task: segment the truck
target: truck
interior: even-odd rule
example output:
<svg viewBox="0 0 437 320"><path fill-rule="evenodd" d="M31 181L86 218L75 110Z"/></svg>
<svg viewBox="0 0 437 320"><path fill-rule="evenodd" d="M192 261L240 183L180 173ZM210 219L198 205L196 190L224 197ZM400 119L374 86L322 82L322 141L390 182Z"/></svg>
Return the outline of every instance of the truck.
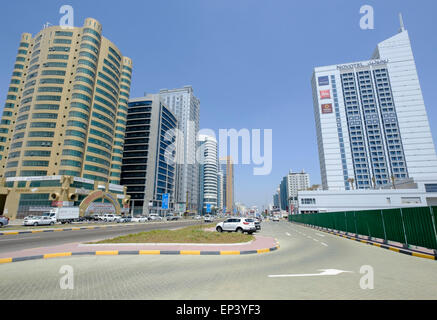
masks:
<svg viewBox="0 0 437 320"><path fill-rule="evenodd" d="M48 212L44 213L43 216L48 216L50 217L57 222L61 222L62 224L66 223L70 223L79 219L79 207L62 207L58 208L54 208Z"/></svg>

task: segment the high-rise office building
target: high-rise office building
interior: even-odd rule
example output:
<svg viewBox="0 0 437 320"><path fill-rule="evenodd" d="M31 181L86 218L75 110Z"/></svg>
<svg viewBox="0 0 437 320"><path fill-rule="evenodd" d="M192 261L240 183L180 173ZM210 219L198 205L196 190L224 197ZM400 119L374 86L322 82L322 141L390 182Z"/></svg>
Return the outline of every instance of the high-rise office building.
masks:
<svg viewBox="0 0 437 320"><path fill-rule="evenodd" d="M217 195L217 205L219 210L223 210L224 204L223 183L224 179L223 174L221 171L220 166L218 167L217 180L217 190L218 188Z"/></svg>
<svg viewBox="0 0 437 320"><path fill-rule="evenodd" d="M224 212L229 213L233 213L234 209L234 166L231 156L220 158L220 168L223 175L223 194Z"/></svg>
<svg viewBox="0 0 437 320"><path fill-rule="evenodd" d="M88 18L82 27L69 28L58 26L44 28L33 37L28 33L24 33L21 38L0 126L0 177L5 177L8 188L17 188L17 194L6 201L6 210L12 210L20 216L28 212L29 206L48 208L52 200L82 200L87 196L87 191L77 197L68 194L76 195L75 190L66 192L63 176L75 177L70 186L91 190L99 184L108 190L108 183L120 192L121 160L132 69L132 62L110 41L102 36L102 27L98 21ZM51 193L43 187L50 187L57 190ZM38 185L39 189L35 187L30 194L28 188Z"/></svg>
<svg viewBox="0 0 437 320"><path fill-rule="evenodd" d="M394 183L394 180L413 178L417 180L428 180L437 177L437 159L409 37L401 21L401 28L397 34L378 44L370 60L315 68L312 79L312 84L318 146L323 189L340 190L377 188Z"/></svg>
<svg viewBox="0 0 437 320"><path fill-rule="evenodd" d="M178 123L178 129L183 136L177 138L177 174L175 188L175 197L178 205L184 205L191 212L197 212L197 208L199 201L199 168L196 159L196 141L199 128L199 113L200 103L199 99L194 96L194 92L191 86L186 86L182 88L169 90L165 89L160 90L160 95L162 100L176 116Z"/></svg>
<svg viewBox="0 0 437 320"><path fill-rule="evenodd" d="M217 140L213 137L205 135L198 135L198 152L200 161L199 166L200 173L199 176L200 179L199 184L200 188L199 201L199 211L203 214L207 213L207 207L217 210L218 204L218 185L217 181L218 169L218 159Z"/></svg>
<svg viewBox="0 0 437 320"><path fill-rule="evenodd" d="M164 214L167 210L162 208L163 194L169 194L169 210L174 209L174 188L176 173L175 159L176 151L174 145L175 141L174 132L177 126L177 121L173 112L162 103L158 94L129 100L121 178L121 184L127 187L127 194L131 196L131 205L133 214L146 214L153 213Z"/></svg>

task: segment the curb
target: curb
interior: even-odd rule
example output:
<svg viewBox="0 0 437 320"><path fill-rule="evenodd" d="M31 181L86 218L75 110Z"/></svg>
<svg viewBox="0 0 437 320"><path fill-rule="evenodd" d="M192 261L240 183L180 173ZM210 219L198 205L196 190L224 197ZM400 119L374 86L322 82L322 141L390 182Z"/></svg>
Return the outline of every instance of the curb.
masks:
<svg viewBox="0 0 437 320"><path fill-rule="evenodd" d="M61 257L80 256L85 255L104 256L127 255L236 255L259 254L275 251L279 249L279 245L278 244L274 247L262 249L241 251L209 251L187 250L163 251L165 250L143 250L125 251L115 250L101 251L79 252L68 252L52 253L40 255L20 257L10 258L0 258L0 264L23 261L31 260L48 259Z"/></svg>
<svg viewBox="0 0 437 320"><path fill-rule="evenodd" d="M407 250L397 247L389 245L362 239L337 232L330 231L324 228L298 223L295 224L297 224L314 229L327 233L359 242L390 250L394 252L400 253L412 256L429 259L432 260L437 260L437 255L428 254Z"/></svg>
<svg viewBox="0 0 437 320"><path fill-rule="evenodd" d="M34 233L51 232L72 231L82 230L93 229L112 228L115 227L127 227L135 225L151 225L150 224L144 223L130 224L126 224L122 223L124 224L110 225L96 226L76 227L62 228L40 229L35 230L17 231L8 231L0 232L0 236L14 235L23 234L30 234ZM163 223L161 222L154 222L157 223Z"/></svg>

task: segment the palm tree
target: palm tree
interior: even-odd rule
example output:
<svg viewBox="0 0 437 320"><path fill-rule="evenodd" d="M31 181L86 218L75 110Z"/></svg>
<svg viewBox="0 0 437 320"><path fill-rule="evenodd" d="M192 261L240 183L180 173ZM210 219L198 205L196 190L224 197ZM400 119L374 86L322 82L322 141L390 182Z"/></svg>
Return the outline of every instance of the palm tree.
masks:
<svg viewBox="0 0 437 320"><path fill-rule="evenodd" d="M395 182L396 179L394 175L391 176L391 177L393 188L396 189Z"/></svg>
<svg viewBox="0 0 437 320"><path fill-rule="evenodd" d="M352 190L354 190L354 180L355 182L354 178L348 178L347 180L350 184L352 186Z"/></svg>

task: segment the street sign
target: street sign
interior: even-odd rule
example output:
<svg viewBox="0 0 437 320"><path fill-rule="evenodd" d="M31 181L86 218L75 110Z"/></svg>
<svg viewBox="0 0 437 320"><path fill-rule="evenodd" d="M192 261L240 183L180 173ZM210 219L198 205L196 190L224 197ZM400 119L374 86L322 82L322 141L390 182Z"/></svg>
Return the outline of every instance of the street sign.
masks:
<svg viewBox="0 0 437 320"><path fill-rule="evenodd" d="M206 212L209 213L211 212L211 204L206 204Z"/></svg>
<svg viewBox="0 0 437 320"><path fill-rule="evenodd" d="M166 193L162 195L162 209L169 209L169 195L170 194Z"/></svg>

